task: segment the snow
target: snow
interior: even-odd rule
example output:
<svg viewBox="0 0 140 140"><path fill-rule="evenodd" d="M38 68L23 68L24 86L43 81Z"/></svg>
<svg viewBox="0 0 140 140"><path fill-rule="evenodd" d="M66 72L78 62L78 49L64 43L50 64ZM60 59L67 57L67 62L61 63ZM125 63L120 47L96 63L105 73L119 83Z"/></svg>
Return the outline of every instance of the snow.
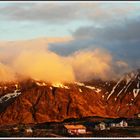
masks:
<svg viewBox="0 0 140 140"><path fill-rule="evenodd" d="M18 89L18 84L15 84L16 89Z"/></svg>
<svg viewBox="0 0 140 140"><path fill-rule="evenodd" d="M125 85L117 95L117 97L120 95L125 88L126 87Z"/></svg>
<svg viewBox="0 0 140 140"><path fill-rule="evenodd" d="M6 102L7 101L11 98L14 98L21 94L21 92L16 92L19 90L15 90L14 93L9 93L5 95L0 98L0 103Z"/></svg>
<svg viewBox="0 0 140 140"><path fill-rule="evenodd" d="M135 99L137 97L140 91L139 86L139 81L137 84L137 89L133 89L133 94ZM135 75L135 79L137 77L138 73Z"/></svg>
<svg viewBox="0 0 140 140"><path fill-rule="evenodd" d="M126 75L126 84L127 84L131 81L131 77L128 75Z"/></svg>
<svg viewBox="0 0 140 140"><path fill-rule="evenodd" d="M46 86L46 83L44 82L37 82L35 83L39 86Z"/></svg>
<svg viewBox="0 0 140 140"><path fill-rule="evenodd" d="M134 78L136 78L138 76L138 72L137 72Z"/></svg>
<svg viewBox="0 0 140 140"><path fill-rule="evenodd" d="M4 86L4 90L8 89L7 88L7 86Z"/></svg>
<svg viewBox="0 0 140 140"><path fill-rule="evenodd" d="M27 128L26 131L28 133L32 133L34 131L30 128Z"/></svg>
<svg viewBox="0 0 140 140"><path fill-rule="evenodd" d="M79 87L79 92L83 92L82 91Z"/></svg>
<svg viewBox="0 0 140 140"><path fill-rule="evenodd" d="M117 108L117 112L120 110L120 106Z"/></svg>
<svg viewBox="0 0 140 140"><path fill-rule="evenodd" d="M44 86L46 86L46 83L44 82L41 84Z"/></svg>
<svg viewBox="0 0 140 140"><path fill-rule="evenodd" d="M140 84L140 83L138 81L137 86L138 89Z"/></svg>
<svg viewBox="0 0 140 140"><path fill-rule="evenodd" d="M85 85L84 83L74 82L79 86L83 86L89 89L94 90L95 88L96 87Z"/></svg>
<svg viewBox="0 0 140 140"><path fill-rule="evenodd" d="M133 77L135 76L135 73L133 72L131 72L130 76Z"/></svg>
<svg viewBox="0 0 140 140"><path fill-rule="evenodd" d="M88 88L92 90L96 88L92 86L91 86L86 86L84 87Z"/></svg>
<svg viewBox="0 0 140 140"><path fill-rule="evenodd" d="M123 92L126 92L129 87L135 79L137 77L138 73L135 73L133 72L129 75L123 76L113 88L109 95L108 94L107 101L109 99L114 92L117 87L121 81L125 79L126 80L126 84L120 91L117 95L117 97L124 91L122 90L126 90ZM135 97L138 95L139 89L136 90L136 89L133 90L134 96ZM139 82L137 85L138 89L139 87Z"/></svg>
<svg viewBox="0 0 140 140"><path fill-rule="evenodd" d="M77 84L79 86L85 86L85 84L84 83L76 82L74 83Z"/></svg>
<svg viewBox="0 0 140 140"><path fill-rule="evenodd" d="M64 85L60 83L56 83L51 85L54 87L62 88L69 89L69 87Z"/></svg>
<svg viewBox="0 0 140 140"><path fill-rule="evenodd" d="M108 94L107 101L109 99L114 92L116 88L123 79L125 77L122 77L113 88L109 95Z"/></svg>
<svg viewBox="0 0 140 140"><path fill-rule="evenodd" d="M135 99L139 93L140 89L133 89L133 94Z"/></svg>
<svg viewBox="0 0 140 140"><path fill-rule="evenodd" d="M132 83L134 81L131 81L127 86L124 92L125 93Z"/></svg>
<svg viewBox="0 0 140 140"><path fill-rule="evenodd" d="M98 94L101 90L102 89L96 89L96 91Z"/></svg>
<svg viewBox="0 0 140 140"><path fill-rule="evenodd" d="M128 88L129 88L132 83L132 81L133 83L135 79L131 80L131 81L127 86L127 87L124 92L126 92ZM139 88L139 83L138 81L137 88ZM136 79L137 75L137 73L135 77ZM134 75L133 76L134 78Z"/></svg>
<svg viewBox="0 0 140 140"><path fill-rule="evenodd" d="M126 90L124 92L126 92L129 87L135 79L137 77L137 74L136 75L134 75L134 73L131 73L131 77L128 76L126 80L128 81L126 83L128 85L124 86L124 88L118 93L117 98L121 94L124 89ZM134 98L138 95L140 89L135 89L133 90ZM137 88L139 88L139 82L137 83ZM132 78L135 78L132 80ZM134 76L135 76L135 77ZM130 82L131 81L131 82ZM127 86L127 87L126 86ZM125 88L126 88L126 89Z"/></svg>

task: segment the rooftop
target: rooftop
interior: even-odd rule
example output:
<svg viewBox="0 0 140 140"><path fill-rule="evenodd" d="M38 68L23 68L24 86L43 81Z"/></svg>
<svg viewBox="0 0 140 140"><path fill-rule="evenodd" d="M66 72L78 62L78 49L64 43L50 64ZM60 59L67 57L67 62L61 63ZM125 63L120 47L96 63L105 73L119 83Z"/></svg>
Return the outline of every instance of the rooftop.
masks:
<svg viewBox="0 0 140 140"><path fill-rule="evenodd" d="M64 125L65 128L70 129L86 129L86 127L82 125Z"/></svg>

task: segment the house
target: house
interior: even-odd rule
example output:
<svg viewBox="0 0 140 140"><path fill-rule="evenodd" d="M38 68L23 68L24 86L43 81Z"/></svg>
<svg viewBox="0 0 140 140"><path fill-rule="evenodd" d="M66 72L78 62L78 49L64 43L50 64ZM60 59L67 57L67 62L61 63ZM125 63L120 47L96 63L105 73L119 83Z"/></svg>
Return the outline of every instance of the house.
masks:
<svg viewBox="0 0 140 140"><path fill-rule="evenodd" d="M134 114L135 119L136 118L140 118L140 113L136 113L138 114Z"/></svg>
<svg viewBox="0 0 140 140"><path fill-rule="evenodd" d="M77 125L70 124L66 124L68 125L64 125L64 129L65 133L67 133L71 135L77 135L82 134L86 134L86 127L82 125L76 124Z"/></svg>
<svg viewBox="0 0 140 140"><path fill-rule="evenodd" d="M125 121L123 121L123 125L124 127L128 127L128 123Z"/></svg>
<svg viewBox="0 0 140 140"><path fill-rule="evenodd" d="M12 131L17 132L19 131L19 128L16 126L12 128Z"/></svg>
<svg viewBox="0 0 140 140"><path fill-rule="evenodd" d="M31 127L27 127L29 128L25 128L25 133L29 133L29 134L33 133L33 131Z"/></svg>
<svg viewBox="0 0 140 140"><path fill-rule="evenodd" d="M121 119L117 119L115 120L110 123L110 127L128 127L128 122L127 124L126 120Z"/></svg>
<svg viewBox="0 0 140 140"><path fill-rule="evenodd" d="M116 127L116 124L114 123L110 123L110 127Z"/></svg>
<svg viewBox="0 0 140 140"><path fill-rule="evenodd" d="M95 129L98 130L105 130L106 128L106 124L103 122L99 122L99 123L95 125Z"/></svg>

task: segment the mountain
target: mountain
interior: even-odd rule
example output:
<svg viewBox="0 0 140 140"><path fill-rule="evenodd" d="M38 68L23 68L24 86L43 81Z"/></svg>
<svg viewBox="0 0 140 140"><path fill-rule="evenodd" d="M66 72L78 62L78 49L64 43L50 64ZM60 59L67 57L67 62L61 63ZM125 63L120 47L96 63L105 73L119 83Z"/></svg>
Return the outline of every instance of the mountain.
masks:
<svg viewBox="0 0 140 140"><path fill-rule="evenodd" d="M105 99L108 103L109 110L110 110L116 114L117 114L122 117L126 116L127 117L135 115L133 114L135 113L139 113L140 111L140 78L140 70L138 70L130 73L126 74L120 78L120 80L115 84L110 92L106 94Z"/></svg>
<svg viewBox="0 0 140 140"><path fill-rule="evenodd" d="M57 121L62 121L69 118L78 118L90 116L97 116L114 118L119 117L126 117L130 118L135 116L133 115L140 112L140 70L138 70L124 75L117 81L111 81L93 80L89 82L80 83L78 82L61 84L61 83L52 84L37 80L29 79L16 82L6 83L0 83L0 125L23 123L37 123Z"/></svg>

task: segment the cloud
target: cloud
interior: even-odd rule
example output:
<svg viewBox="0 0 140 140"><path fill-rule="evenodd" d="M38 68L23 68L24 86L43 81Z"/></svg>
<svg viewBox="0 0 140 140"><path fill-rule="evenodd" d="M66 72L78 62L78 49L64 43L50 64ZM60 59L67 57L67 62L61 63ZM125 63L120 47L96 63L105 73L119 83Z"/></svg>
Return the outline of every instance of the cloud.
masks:
<svg viewBox="0 0 140 140"><path fill-rule="evenodd" d="M17 72L28 77L35 79L44 80L48 82L70 82L74 81L74 76L72 66L67 63L59 56L51 52L37 51L25 51L27 52L22 52L15 60L13 65Z"/></svg>
<svg viewBox="0 0 140 140"><path fill-rule="evenodd" d="M98 49L96 49L92 51L79 51L75 53L69 58L74 70L76 77L79 81L84 81L100 78L106 80L111 78L113 74L113 67L111 67L112 65L112 57L107 51Z"/></svg>
<svg viewBox="0 0 140 140"><path fill-rule="evenodd" d="M104 24L111 20L113 23L114 21L119 20L123 17L125 17L129 16L134 12L139 11L140 9L139 7L132 4L126 3L124 3L120 5L119 3L115 4L111 3L110 4L104 3L89 3L91 4L85 3L65 3L61 2L62 3L23 3L25 4L17 3L3 7L3 6L0 8L1 14L0 14L3 19L7 19L19 21L28 21L35 22L35 21L51 23L51 24L68 23L74 20L88 20L94 22L94 23L99 22Z"/></svg>
<svg viewBox="0 0 140 140"><path fill-rule="evenodd" d="M63 60L64 58L54 53L47 50L47 47L49 43L64 42L72 39L70 38L72 37L66 37L62 38L39 38L30 40L18 41L1 41L0 44L0 56L1 68L0 66L1 74L0 72L1 77L0 81L6 80L4 79L14 80L13 76L14 77L17 73L18 74L24 77L42 80L44 80L48 82L70 82L75 80L72 67L67 62ZM11 73L11 78L10 76Z"/></svg>
<svg viewBox="0 0 140 140"><path fill-rule="evenodd" d="M16 76L14 71L8 66L1 63L0 64L0 81L7 82L16 80Z"/></svg>
<svg viewBox="0 0 140 140"><path fill-rule="evenodd" d="M73 69L74 70L76 79L80 81L88 81L94 79L111 80L115 80L121 76L124 73L129 70L129 67L127 63L123 61L118 61L114 60L112 55L107 50L103 49L95 48L97 49L78 51L68 57L69 60L71 65L72 65Z"/></svg>
<svg viewBox="0 0 140 140"><path fill-rule="evenodd" d="M73 40L68 42L62 43L58 43L50 45L49 44L49 49L54 52L61 55L68 55L72 54L77 51L86 49L91 50L97 48L102 48L107 50L110 52L114 59L119 60L119 59L124 61L128 63L130 67L135 68L133 69L139 68L139 64L140 56L139 54L140 50L139 43L140 45L140 39L139 41L140 35L140 22L139 18L135 18L131 19L128 19L124 21L126 22L120 23L105 25L101 27L91 26L87 26L81 27L74 32L73 33Z"/></svg>
<svg viewBox="0 0 140 140"><path fill-rule="evenodd" d="M63 81L70 82L76 80L89 80L93 78L97 78L108 79L118 76L124 72L130 69L139 67L140 63L140 58L139 54L140 50L139 43L140 45L140 27L139 12L136 15L136 11L139 11L139 8L140 7L132 4L106 4L94 3L90 4L84 3L38 3L22 4L18 3L0 7L0 19L7 22L10 21L15 21L19 22L28 21L34 23L40 22L51 24L51 25L56 24L64 25L74 21L90 21L90 26L85 25L84 27L80 27L72 33L72 38L46 38L21 41L10 41L0 42L0 58L1 66L0 66L2 78L0 79L9 79L13 80L16 73L22 74L28 77L40 79L52 82L56 81L65 82Z"/></svg>
<svg viewBox="0 0 140 140"><path fill-rule="evenodd" d="M55 23L59 21L61 23L62 23L68 20L69 22L72 18L77 17L76 15L78 11L77 8L77 6L73 6L72 4L65 4L41 3L31 3L27 5L25 4L17 4L10 6L2 7L1 10L7 10L5 19L8 19L22 21L41 21L51 23ZM4 11L3 14L5 13Z"/></svg>
<svg viewBox="0 0 140 140"><path fill-rule="evenodd" d="M46 44L40 46L40 39L35 39L37 40L25 41L21 41L20 44L20 51L15 55L13 55L12 59L10 58L5 62L4 60L5 58L3 54L3 60L1 68L1 77L4 77L8 72L7 76L13 81L13 77L17 75L22 75L22 77L26 77L35 79L42 80L53 83L60 82L65 82L84 81L88 81L95 78L100 78L104 80L113 80L118 77L121 73L122 71L121 70L118 74L118 71L123 68L128 69L127 65L125 62L121 61L118 62L113 60L113 56L107 51L104 49L97 49L97 48L90 51L88 50L84 50L78 51L70 55L66 56L62 56L50 51L46 48ZM14 44L14 46L18 46L19 42L14 41L9 43ZM10 46L12 51L15 52L17 48L15 47ZM1 81L7 79L9 78L2 78ZM6 42L4 42L5 44L6 46ZM8 46L9 42L7 42ZM11 73L11 77L10 77L10 73ZM14 78L18 79L17 77ZM27 45L30 44L29 46ZM6 51L5 54L6 56Z"/></svg>
<svg viewBox="0 0 140 140"><path fill-rule="evenodd" d="M11 41L0 41L0 59L3 63L4 62L8 63L9 59L11 61L13 59L17 56L18 56L20 52L27 51L25 50L31 51L35 49L36 51L39 50L37 51L41 50L45 50L43 51L47 50L49 44L54 43L65 42L67 42L73 39L70 37L62 37L52 38L40 37L42 38L38 38L27 40Z"/></svg>

